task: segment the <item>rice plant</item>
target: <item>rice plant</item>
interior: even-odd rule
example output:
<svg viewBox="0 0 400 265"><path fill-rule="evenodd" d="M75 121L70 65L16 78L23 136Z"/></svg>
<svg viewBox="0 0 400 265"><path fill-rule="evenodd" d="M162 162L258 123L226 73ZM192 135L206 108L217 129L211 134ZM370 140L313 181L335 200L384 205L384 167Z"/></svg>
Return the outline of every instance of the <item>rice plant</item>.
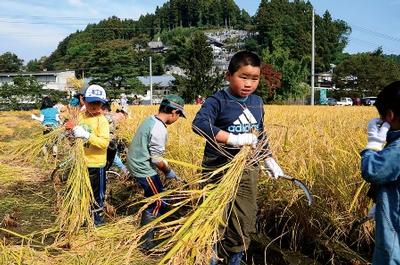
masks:
<svg viewBox="0 0 400 265"><path fill-rule="evenodd" d="M359 168L359 154L366 142L366 125L368 120L378 114L374 108L362 107L335 108L318 106L266 106L265 126L267 131L272 152L286 173L304 181L311 189L316 204L309 208L303 193L289 182L282 180L273 181L266 176L261 177L259 183L258 212L258 233L272 240L265 254L272 248L290 252L308 253L311 259L326 262L330 258L337 263L344 263L350 261L364 263L367 250L372 244L372 224L368 223L355 230L350 239L348 235L353 223L367 213L369 201L365 196L368 186L361 179ZM202 176L198 173L201 163L204 139L192 133L191 122L199 106L185 106L188 119L181 119L175 124L168 127L169 137L166 157L178 175L189 183L166 183L170 189L164 194L137 203L142 206L141 210L155 200L162 198L168 200L173 211L146 227L137 227L140 209L134 217L122 217L100 229L77 231L85 218L90 220L88 209L77 207L76 210L84 214L65 222L62 229L71 231L69 242L78 242L55 257L47 252L42 254L53 258L59 264L78 264L78 260L87 261L92 258L102 264L123 263L123 257L133 264L135 259L140 265L141 255L137 250L140 246L140 235L152 228L157 228L157 237L164 242L148 256L147 264L154 264L158 262L162 264L183 264L190 261L206 264L211 256L216 255L209 246L219 239L216 234L208 233L208 239L194 237L189 228L203 229L206 225L194 217L189 219L191 215L205 210L200 207L200 202L204 203L218 186L202 185ZM128 145L138 125L145 117L156 113L157 107L131 106L131 118L117 133ZM208 223L206 231L211 231L210 227L223 225L223 219L218 222ZM74 187L78 190L84 191L84 178L80 178L81 184ZM19 156L36 156L28 152L20 152ZM15 250L11 246L3 245L4 251ZM187 248L180 242L181 237L188 241ZM109 259L100 255L106 252L111 254ZM20 252L24 255L36 257L26 252ZM183 252L192 251L185 258ZM69 200L76 199L71 192ZM229 191L235 187L232 181ZM186 215L177 214L182 210ZM68 222L75 224L69 227ZM216 200L222 198L212 197Z"/></svg>

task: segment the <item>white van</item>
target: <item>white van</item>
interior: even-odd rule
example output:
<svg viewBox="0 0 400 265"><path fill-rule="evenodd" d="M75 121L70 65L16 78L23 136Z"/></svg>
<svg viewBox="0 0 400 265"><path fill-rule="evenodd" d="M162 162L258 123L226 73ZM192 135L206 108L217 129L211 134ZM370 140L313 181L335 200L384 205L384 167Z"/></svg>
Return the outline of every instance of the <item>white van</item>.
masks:
<svg viewBox="0 0 400 265"><path fill-rule="evenodd" d="M353 104L353 102L351 98L347 97L343 97L338 101L337 101L336 105L343 106L352 106Z"/></svg>

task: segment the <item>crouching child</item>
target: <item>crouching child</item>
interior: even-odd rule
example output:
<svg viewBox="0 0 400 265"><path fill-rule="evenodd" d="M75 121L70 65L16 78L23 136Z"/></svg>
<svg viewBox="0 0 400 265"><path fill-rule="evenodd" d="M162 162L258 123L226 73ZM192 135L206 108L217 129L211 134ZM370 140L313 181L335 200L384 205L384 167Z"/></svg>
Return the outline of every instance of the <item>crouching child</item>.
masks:
<svg viewBox="0 0 400 265"><path fill-rule="evenodd" d="M168 179L179 179L179 178L163 157L168 136L167 127L177 121L179 117L185 117L183 108L184 102L182 98L176 95L168 95L162 101L159 108L158 114L153 116L147 117L138 128L129 148L127 158L127 165L131 174L144 190L144 196L147 198L159 193L163 192L164 188L159 176L157 170L161 171ZM161 198L148 207L142 214L140 226L143 226L151 222L163 213L165 209L165 203ZM154 229L144 235L142 245L143 249L148 250L155 246L154 239Z"/></svg>

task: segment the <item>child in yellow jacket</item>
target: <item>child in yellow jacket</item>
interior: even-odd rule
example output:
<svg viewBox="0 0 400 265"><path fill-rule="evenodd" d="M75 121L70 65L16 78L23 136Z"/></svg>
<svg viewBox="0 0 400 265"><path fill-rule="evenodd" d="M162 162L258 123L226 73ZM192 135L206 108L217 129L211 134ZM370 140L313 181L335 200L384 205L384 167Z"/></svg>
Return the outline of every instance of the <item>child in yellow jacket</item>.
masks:
<svg viewBox="0 0 400 265"><path fill-rule="evenodd" d="M106 184L105 166L106 162L107 148L110 140L109 137L109 124L102 112L102 104L107 102L105 90L100 85L91 85L86 90L84 96L84 103L86 107L86 111L79 116L79 125L76 125L73 129L73 135L77 138L81 138L85 140L84 150L85 152L85 158L87 163L91 185L96 203L96 205L92 208L95 226L104 223L103 210L105 198Z"/></svg>

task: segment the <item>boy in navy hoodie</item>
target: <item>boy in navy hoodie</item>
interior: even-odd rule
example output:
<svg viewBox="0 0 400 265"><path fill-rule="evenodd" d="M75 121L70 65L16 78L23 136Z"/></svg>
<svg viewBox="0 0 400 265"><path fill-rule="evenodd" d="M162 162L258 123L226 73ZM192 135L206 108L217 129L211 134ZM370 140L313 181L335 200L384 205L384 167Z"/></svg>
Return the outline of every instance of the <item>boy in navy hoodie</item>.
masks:
<svg viewBox="0 0 400 265"><path fill-rule="evenodd" d="M254 52L240 51L233 56L230 62L226 76L230 87L219 91L207 98L193 121L193 130L208 140L205 147L203 161L203 167L215 169L225 164L240 151L241 146L247 145L256 146L259 140L263 143L260 159L264 159L265 166L269 175L275 179L285 174L272 156L268 148L263 121L264 112L262 99L258 96L253 94L259 84L260 76L261 60ZM257 167L252 166L244 170L235 200L232 205L232 211L228 221L228 226L224 233L224 238L220 244L225 253L220 253L227 257L228 265L239 265L244 252L249 246L251 233L255 232L255 226L257 207L256 201L257 193L257 179L259 171ZM216 148L215 142L223 145ZM210 264L216 264L216 260L212 260ZM258 132L258 136L254 132Z"/></svg>

